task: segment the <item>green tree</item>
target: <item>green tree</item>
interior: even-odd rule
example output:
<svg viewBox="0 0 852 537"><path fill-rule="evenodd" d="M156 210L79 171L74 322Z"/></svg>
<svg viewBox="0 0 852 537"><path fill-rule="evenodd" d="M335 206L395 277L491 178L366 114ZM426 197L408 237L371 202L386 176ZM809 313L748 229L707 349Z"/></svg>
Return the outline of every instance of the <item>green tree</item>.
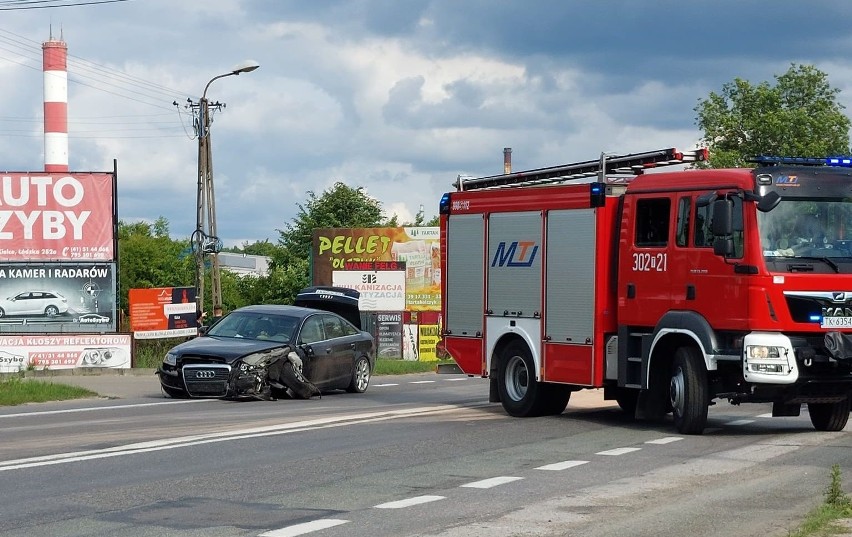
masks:
<svg viewBox="0 0 852 537"><path fill-rule="evenodd" d="M168 234L168 221L161 216L153 223L139 222L131 223L119 221L118 237L119 275L119 307L127 312L128 289L136 288L175 286L194 286L193 256L189 255L189 240L177 241L171 239Z"/></svg>
<svg viewBox="0 0 852 537"><path fill-rule="evenodd" d="M310 259L314 229L321 228L354 227L381 227L383 223L383 212L381 202L367 195L362 187L352 188L341 182L337 182L318 197L314 191L307 191L307 200L305 204L297 204L299 210L297 216L281 230L277 249L270 254L272 261L269 274L252 293L253 299L264 302L276 302L291 303L298 291L311 284L310 269Z"/></svg>
<svg viewBox="0 0 852 537"><path fill-rule="evenodd" d="M367 195L362 187L352 188L341 182L337 182L319 197L312 191L307 192L308 199L305 205L297 204L299 211L293 222L286 225L284 230L278 230L280 235L279 245L286 250L287 255L302 259L309 259L311 250L313 230L318 228L357 227L377 227L382 225L382 209L381 202Z"/></svg>
<svg viewBox="0 0 852 537"><path fill-rule="evenodd" d="M271 257L280 247L272 243L267 238L263 241L257 241L253 243L244 242L240 248L234 248L233 251L237 253L242 253L248 255L255 255Z"/></svg>
<svg viewBox="0 0 852 537"><path fill-rule="evenodd" d="M698 126L702 132L702 142L710 150L707 166L717 168L749 165L745 159L750 156L765 155L823 157L848 153L850 120L843 112L844 107L837 100L839 90L829 86L827 75L813 66L792 64L787 73L774 77L777 83L773 86L766 82L756 85L739 78L722 86L721 93L712 92L706 100L700 100L696 108Z"/></svg>

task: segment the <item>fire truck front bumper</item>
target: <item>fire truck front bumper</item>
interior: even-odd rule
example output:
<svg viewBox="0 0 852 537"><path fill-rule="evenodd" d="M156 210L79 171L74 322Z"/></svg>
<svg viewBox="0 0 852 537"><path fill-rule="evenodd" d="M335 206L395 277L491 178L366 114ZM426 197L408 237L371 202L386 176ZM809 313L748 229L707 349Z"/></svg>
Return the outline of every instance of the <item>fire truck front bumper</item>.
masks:
<svg viewBox="0 0 852 537"><path fill-rule="evenodd" d="M845 382L852 378L852 335L839 332L831 332L821 335L791 337L780 333L753 332L745 336L743 346L743 377L748 382L758 384L791 384L799 382L812 383L816 381Z"/></svg>
<svg viewBox="0 0 852 537"><path fill-rule="evenodd" d="M790 338L783 334L763 332L752 332L745 336L743 344L743 377L748 382L758 384L793 384L799 379L799 369L796 358L796 353Z"/></svg>

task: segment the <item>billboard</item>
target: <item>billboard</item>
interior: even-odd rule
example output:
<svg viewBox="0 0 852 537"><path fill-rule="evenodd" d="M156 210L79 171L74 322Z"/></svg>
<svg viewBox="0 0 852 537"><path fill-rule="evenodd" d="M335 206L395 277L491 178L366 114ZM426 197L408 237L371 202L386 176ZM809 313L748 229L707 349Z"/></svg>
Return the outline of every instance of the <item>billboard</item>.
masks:
<svg viewBox="0 0 852 537"><path fill-rule="evenodd" d="M130 289L128 298L129 304L131 330L137 339L154 339L198 335L198 324L196 298L196 291L194 287L171 287L161 288Z"/></svg>
<svg viewBox="0 0 852 537"><path fill-rule="evenodd" d="M111 173L52 173L30 172L0 172L0 261L76 261L85 260L114 261L115 174Z"/></svg>
<svg viewBox="0 0 852 537"><path fill-rule="evenodd" d="M440 296L441 277L440 270L439 227L386 227L382 228L326 228L314 230L312 250L313 285L332 285L334 271L362 270L358 264L364 262L384 262L397 261L405 263L405 311L439 311L441 303Z"/></svg>
<svg viewBox="0 0 852 537"><path fill-rule="evenodd" d="M64 332L113 332L117 331L116 310L116 263L90 263L0 263L0 333Z"/></svg>
<svg viewBox="0 0 852 537"><path fill-rule="evenodd" d="M16 372L27 369L69 369L78 367L119 368L131 368L131 336L127 334L79 334L71 335L55 334L53 335L0 335L0 373Z"/></svg>
<svg viewBox="0 0 852 537"><path fill-rule="evenodd" d="M359 291L359 300L358 304L361 311L403 311L406 306L406 276L405 263L396 261L382 262L367 261L349 263L349 271L332 271L332 285L354 289Z"/></svg>
<svg viewBox="0 0 852 537"><path fill-rule="evenodd" d="M401 312L382 312L377 314L376 323L376 331L377 357L384 358L396 359L402 357L403 315Z"/></svg>

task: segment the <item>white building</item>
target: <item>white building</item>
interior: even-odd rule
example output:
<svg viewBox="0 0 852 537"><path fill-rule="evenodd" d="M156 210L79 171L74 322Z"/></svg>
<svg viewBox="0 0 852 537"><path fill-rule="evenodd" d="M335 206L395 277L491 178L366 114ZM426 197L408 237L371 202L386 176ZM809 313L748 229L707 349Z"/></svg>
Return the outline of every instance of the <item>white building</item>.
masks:
<svg viewBox="0 0 852 537"><path fill-rule="evenodd" d="M266 256L251 255L226 252L220 252L218 255L220 267L239 276L245 276L249 275L260 276L266 276L269 270L270 258Z"/></svg>

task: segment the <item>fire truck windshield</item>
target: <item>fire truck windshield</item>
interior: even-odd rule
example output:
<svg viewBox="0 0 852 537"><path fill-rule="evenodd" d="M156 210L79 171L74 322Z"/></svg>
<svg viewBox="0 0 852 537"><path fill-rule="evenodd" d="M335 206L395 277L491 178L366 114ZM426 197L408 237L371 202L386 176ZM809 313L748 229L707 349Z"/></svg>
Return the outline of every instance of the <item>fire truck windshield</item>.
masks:
<svg viewBox="0 0 852 537"><path fill-rule="evenodd" d="M784 198L775 208L766 213L757 212L762 251L765 257L784 257L821 258L852 257L852 200L834 199L826 199Z"/></svg>

